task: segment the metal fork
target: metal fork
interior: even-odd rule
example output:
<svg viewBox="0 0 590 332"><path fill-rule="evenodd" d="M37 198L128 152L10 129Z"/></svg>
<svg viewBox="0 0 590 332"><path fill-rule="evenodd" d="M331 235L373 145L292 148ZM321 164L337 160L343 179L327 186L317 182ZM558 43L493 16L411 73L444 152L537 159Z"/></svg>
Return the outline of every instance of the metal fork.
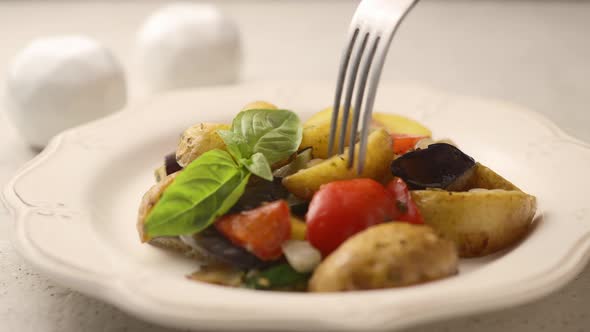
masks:
<svg viewBox="0 0 590 332"><path fill-rule="evenodd" d="M346 136L351 103L359 69L361 68L359 85L356 89L350 133L348 157L348 169L353 166L355 154L355 145L361 112L363 114L360 134L357 170L358 174L362 173L365 163L368 130L371 123L373 108L381 73L390 44L397 29L407 14L416 4L417 0L363 0L357 8L350 25L347 43L342 53L336 88L332 115L328 150L330 155L335 154L334 147L338 124L343 87L348 76L337 148L338 154L344 154ZM361 108L367 82L369 82L367 96L363 112Z"/></svg>

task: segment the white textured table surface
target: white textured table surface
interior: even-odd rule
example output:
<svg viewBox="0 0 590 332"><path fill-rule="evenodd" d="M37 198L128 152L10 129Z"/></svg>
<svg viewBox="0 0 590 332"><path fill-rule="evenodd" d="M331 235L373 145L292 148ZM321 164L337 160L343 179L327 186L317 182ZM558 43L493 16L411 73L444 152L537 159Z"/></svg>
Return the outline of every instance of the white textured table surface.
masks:
<svg viewBox="0 0 590 332"><path fill-rule="evenodd" d="M457 93L510 100L545 114L575 136L590 141L590 114L587 110L590 79L590 45L587 41L587 32L590 27L590 3L581 1L433 1L423 0L408 19L394 43L384 76L386 80L410 81ZM344 32L355 5L353 1L218 1L237 20L242 32L245 51L242 80L306 78L333 79L336 71L335 61L339 54ZM0 205L0 331L163 331L167 330L137 320L108 305L56 285L30 268L14 251L9 243L11 223L4 208ZM159 1L128 2L17 2L0 2L0 72L5 72L11 58L31 38L48 34L83 33L93 36L110 46L129 68L134 100L144 97L133 71L133 36L142 19L163 2ZM590 331L590 267L563 289L541 300L524 306L412 328L407 331L558 331L573 332ZM13 172L35 154L25 147L0 111L0 184L4 184Z"/></svg>

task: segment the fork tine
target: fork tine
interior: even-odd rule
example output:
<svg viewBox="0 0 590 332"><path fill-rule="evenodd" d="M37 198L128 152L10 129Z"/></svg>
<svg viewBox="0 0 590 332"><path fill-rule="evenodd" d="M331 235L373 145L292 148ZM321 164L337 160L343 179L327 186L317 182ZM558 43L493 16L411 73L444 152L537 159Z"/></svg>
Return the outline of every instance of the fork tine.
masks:
<svg viewBox="0 0 590 332"><path fill-rule="evenodd" d="M400 24L419 0L399 0L393 1L371 0L362 0L356 10L350 27L354 27L354 37L345 49L340 65L331 123L328 149L331 156L334 151L334 144L337 128L343 87L356 39L361 30L371 31L376 38L369 55L364 59L360 87L356 93L351 134L348 165L349 169L354 165L355 145L358 124L362 113L362 126L360 132L357 169L358 174L362 173L365 165L368 132L371 122L373 108L381 73L390 44ZM369 31L364 36L362 45L358 47L351 67L352 75L348 80L343 113L341 130L338 149L339 153L343 153L351 101L359 66L369 37ZM369 79L368 94L363 113L361 109L367 81ZM372 63L376 55L377 56L374 66Z"/></svg>
<svg viewBox="0 0 590 332"><path fill-rule="evenodd" d="M334 101L331 122L328 150L328 156L334 155L334 145L335 137L338 125L338 118L340 107L340 102L343 88L346 76L348 65L352 52L354 46L359 32L358 28L354 30L354 31L349 43L345 48L342 55L341 60L337 82Z"/></svg>
<svg viewBox="0 0 590 332"><path fill-rule="evenodd" d="M373 107L375 103L375 98L379 84L379 82L389 47L394 36L403 21L418 1L416 0L408 0L403 3L403 5L397 13L399 16L396 20L394 25L391 30L385 32L381 37L383 41L377 48L376 52L377 56L375 64L370 70L370 77L369 86L365 103L365 109L363 115L363 122L361 130L361 134L358 159L357 172L358 174L362 173L365 166L365 160L367 153L367 138L373 112Z"/></svg>
<svg viewBox="0 0 590 332"><path fill-rule="evenodd" d="M350 75L347 86L346 91L343 109L343 113L340 125L340 133L338 151L339 154L343 154L345 147L346 134L348 126L348 121L350 110L351 103L360 64L363 57L369 35L370 34L366 33L363 38L361 45L357 48L354 56L353 61L351 64ZM356 131L356 127L352 127L350 132ZM353 112L357 112L354 109Z"/></svg>
<svg viewBox="0 0 590 332"><path fill-rule="evenodd" d="M360 140L357 171L358 174L362 173L364 168L367 146L367 141L368 131L371 122L374 103L381 74L387 54L390 41L380 45L383 47L379 47L379 53L375 64L370 70L370 77L366 100L364 109Z"/></svg>
<svg viewBox="0 0 590 332"><path fill-rule="evenodd" d="M359 85L357 89L357 93L355 97L355 104L353 110L353 122L351 128L351 132L349 144L347 168L351 168L353 166L355 153L355 144L359 119L362 112L362 105L366 84L374 57L376 51L381 37L377 37L370 41L371 43L368 56L363 59L363 63ZM362 170L357 170L358 174L360 174Z"/></svg>

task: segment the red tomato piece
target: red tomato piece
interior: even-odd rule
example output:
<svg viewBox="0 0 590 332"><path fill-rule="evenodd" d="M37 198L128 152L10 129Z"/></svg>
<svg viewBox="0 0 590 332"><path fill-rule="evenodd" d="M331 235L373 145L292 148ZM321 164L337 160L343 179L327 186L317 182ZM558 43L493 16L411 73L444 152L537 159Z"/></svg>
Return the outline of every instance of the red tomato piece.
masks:
<svg viewBox="0 0 590 332"><path fill-rule="evenodd" d="M420 140L428 136L416 136L404 134L400 134L392 133L391 135L393 142L393 149L395 154L403 154L407 152L413 148L416 144Z"/></svg>
<svg viewBox="0 0 590 332"><path fill-rule="evenodd" d="M307 224L306 239L326 257L349 237L371 226L389 220L394 202L392 194L386 190L384 186L373 180L364 178L333 182L323 185L311 200L306 218Z"/></svg>
<svg viewBox="0 0 590 332"><path fill-rule="evenodd" d="M281 244L291 238L291 230L290 213L288 205L286 201L280 200L262 206L252 210L242 212L237 214L227 215L221 218L215 222L216 229L229 239L234 244L243 247L262 260L273 260L279 258L282 254Z"/></svg>
<svg viewBox="0 0 590 332"><path fill-rule="evenodd" d="M392 216L392 220L397 221L405 221L414 224L424 224L423 218L415 203L412 199L406 184L401 178L396 177L388 183L387 190L392 193L395 200L395 203Z"/></svg>

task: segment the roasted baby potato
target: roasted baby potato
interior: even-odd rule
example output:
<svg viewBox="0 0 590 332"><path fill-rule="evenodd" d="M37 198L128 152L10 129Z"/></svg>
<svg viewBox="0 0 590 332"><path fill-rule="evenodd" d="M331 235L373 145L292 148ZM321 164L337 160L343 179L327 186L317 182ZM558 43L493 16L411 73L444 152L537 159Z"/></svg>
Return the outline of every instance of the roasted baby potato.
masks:
<svg viewBox="0 0 590 332"><path fill-rule="evenodd" d="M476 163L473 174L465 183L464 187L457 190L462 191L466 191L472 189L478 188L483 189L500 189L512 191L522 191L509 181L482 164Z"/></svg>
<svg viewBox="0 0 590 332"><path fill-rule="evenodd" d="M430 130L418 122L400 115L376 112L372 115L374 126L381 126L388 130L390 133L403 134L415 136L423 136L430 137L432 134Z"/></svg>
<svg viewBox="0 0 590 332"><path fill-rule="evenodd" d="M150 188L144 195L140 204L137 223L136 225L141 241L145 242L149 240L148 236L145 234L144 227L145 220L152 209L160 199L166 188L172 183L179 172L177 172L167 176L162 179L157 183Z"/></svg>
<svg viewBox="0 0 590 332"><path fill-rule="evenodd" d="M154 177L156 181L156 182L160 182L162 180L167 176L166 171L166 167L167 166L163 165L154 170Z"/></svg>
<svg viewBox="0 0 590 332"><path fill-rule="evenodd" d="M332 114L332 108L327 108L317 113L304 123L303 128L303 138L299 149L310 147L313 149L313 157L325 159L329 156L328 150L330 126ZM415 121L399 115L380 113L373 113L372 128L384 128L390 133L405 134L419 136L431 136L431 131L427 128ZM353 117L349 116L345 143L345 147L349 145L350 131ZM339 122L342 118L342 110L339 114ZM336 133L336 137L340 137L340 130Z"/></svg>
<svg viewBox="0 0 590 332"><path fill-rule="evenodd" d="M279 109L274 104L264 101L255 101L250 103L249 103L244 106L241 111L244 111L254 109L275 109L273 110Z"/></svg>
<svg viewBox="0 0 590 332"><path fill-rule="evenodd" d="M361 175L357 175L356 170L356 160L353 168L347 168L348 154L347 148L344 154L335 156L311 167L301 170L294 174L284 178L282 183L290 192L303 199L310 199L322 184L328 183L333 181L350 179L362 177L375 179L380 182L389 172L389 166L393 158L392 140L388 132L383 129L379 129L371 133L368 138L367 152L364 169ZM359 145L354 146L357 151L356 156L358 156L358 151Z"/></svg>
<svg viewBox="0 0 590 332"><path fill-rule="evenodd" d="M457 245L460 257L476 257L486 255L504 249L520 240L527 233L536 212L536 198L523 192L506 180L485 166L477 164L473 173L465 188L459 192L439 190L417 190L411 192L412 197L423 217L424 221L444 237L453 241Z"/></svg>
<svg viewBox="0 0 590 332"><path fill-rule="evenodd" d="M330 127L332 112L332 108L327 108L315 114L303 124L303 134L300 146L300 150L306 148L311 147L313 157L316 158L326 159L329 155L328 150ZM352 122L351 117L349 117L346 136L345 145L348 146L349 142L351 124ZM335 137L340 137L340 129L339 127ZM342 118L342 112L339 112L339 122Z"/></svg>
<svg viewBox="0 0 590 332"><path fill-rule="evenodd" d="M176 158L177 162L180 166L185 167L202 154L210 150L217 149L221 149L225 150L225 144L221 138L217 133L217 130L229 130L231 125L224 124L202 123L193 126L184 131L181 137L176 153Z"/></svg>
<svg viewBox="0 0 590 332"><path fill-rule="evenodd" d="M452 242L441 238L428 226L410 224L399 222L388 222L371 227L357 234L350 238L324 260L316 269L309 283L309 290L313 292L326 292L347 291L399 287L423 283L456 274L458 270L458 258L456 248Z"/></svg>

